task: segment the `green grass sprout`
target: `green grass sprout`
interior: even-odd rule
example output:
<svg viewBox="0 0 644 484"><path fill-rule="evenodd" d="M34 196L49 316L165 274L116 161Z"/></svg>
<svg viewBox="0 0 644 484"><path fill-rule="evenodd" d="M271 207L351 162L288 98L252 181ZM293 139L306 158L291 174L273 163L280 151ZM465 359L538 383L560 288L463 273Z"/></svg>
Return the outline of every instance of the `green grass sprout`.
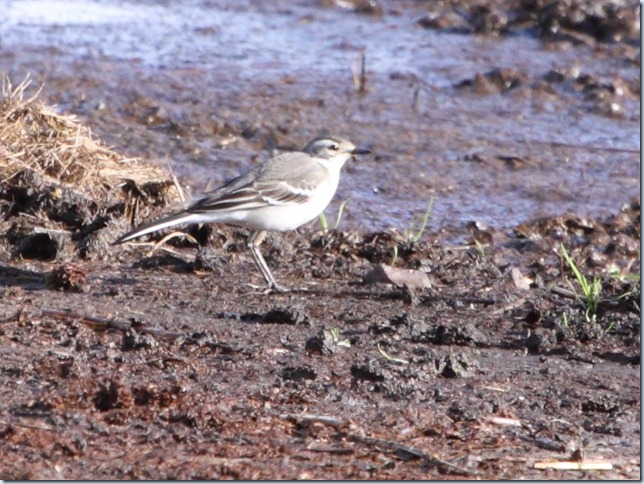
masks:
<svg viewBox="0 0 644 484"><path fill-rule="evenodd" d="M409 361L404 359L398 358L393 357L387 354L381 347L379 343L378 342L377 347L377 348L381 355L388 361L399 364L404 365L408 365Z"/></svg>
<svg viewBox="0 0 644 484"><path fill-rule="evenodd" d="M426 209L421 220L419 227L414 235L411 230L407 232L408 238L410 242L416 243L420 240L428 224L429 219L434 201L434 196L430 197L430 198Z"/></svg>
<svg viewBox="0 0 644 484"><path fill-rule="evenodd" d="M326 234L328 231L328 226L329 228L328 221L325 214L323 212L319 214L319 219L322 229L322 231Z"/></svg>
<svg viewBox="0 0 644 484"><path fill-rule="evenodd" d="M584 304L586 309L586 318L588 322L594 322L596 319L598 306L601 301L601 294L602 288L601 279L596 276L591 282L581 272L568 253L562 242L561 245L561 252L564 259L576 278L581 288L584 300Z"/></svg>
<svg viewBox="0 0 644 484"><path fill-rule="evenodd" d="M338 210L337 219L336 217L336 222L333 228L334 230L338 229L339 226L342 219L344 209L350 199L345 199L341 204Z"/></svg>

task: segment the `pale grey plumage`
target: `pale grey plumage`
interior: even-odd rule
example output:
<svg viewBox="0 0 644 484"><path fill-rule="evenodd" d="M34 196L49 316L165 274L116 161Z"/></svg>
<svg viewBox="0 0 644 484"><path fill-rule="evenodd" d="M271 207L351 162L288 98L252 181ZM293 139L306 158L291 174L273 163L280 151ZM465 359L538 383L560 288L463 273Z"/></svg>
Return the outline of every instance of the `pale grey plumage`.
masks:
<svg viewBox="0 0 644 484"><path fill-rule="evenodd" d="M114 244L118 244L152 232L183 223L226 223L250 228L249 245L256 263L269 286L274 289L278 287L258 248L267 231L285 231L294 229L315 218L326 208L337 188L341 168L352 155L369 153L365 150L358 149L350 142L341 138L332 136L313 139L301 152L286 152L273 157L261 165L215 190L205 193L185 209L174 215L140 226L119 238Z"/></svg>

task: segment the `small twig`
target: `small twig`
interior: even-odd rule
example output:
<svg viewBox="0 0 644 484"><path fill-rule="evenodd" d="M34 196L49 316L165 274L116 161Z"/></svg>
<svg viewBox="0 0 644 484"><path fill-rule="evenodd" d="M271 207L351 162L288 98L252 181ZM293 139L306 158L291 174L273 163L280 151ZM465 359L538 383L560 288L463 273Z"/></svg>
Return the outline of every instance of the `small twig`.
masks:
<svg viewBox="0 0 644 484"><path fill-rule="evenodd" d="M354 450L349 448L337 447L327 447L309 446L305 449L310 452L327 453L336 454L340 455L344 455L353 454Z"/></svg>
<svg viewBox="0 0 644 484"><path fill-rule="evenodd" d="M574 292L558 286L554 286L550 288L551 292L560 296L571 299L575 300L579 297Z"/></svg>
<svg viewBox="0 0 644 484"><path fill-rule="evenodd" d="M297 422L301 422L318 423L335 427L344 427L347 423L347 421L336 417L323 415L303 414L280 414L279 417L286 420L293 420Z"/></svg>
<svg viewBox="0 0 644 484"><path fill-rule="evenodd" d="M55 229L43 227L34 227L33 230L34 233L41 233L57 235L68 235L72 233L72 231L61 229Z"/></svg>
<svg viewBox="0 0 644 484"><path fill-rule="evenodd" d="M553 141L531 140L526 140L531 144L538 144L555 146L593 151L621 152L626 153L640 153L640 150L635 148L612 147L604 146L598 146L578 144L562 142Z"/></svg>
<svg viewBox="0 0 644 484"><path fill-rule="evenodd" d="M65 311L42 309L42 316L48 316L60 321L72 319L87 325L95 329L116 329L122 331L126 331L130 329L134 329L141 333L156 336L165 339L174 340L183 336L179 333L173 332L157 328L149 328L140 323L106 319L90 316L86 316L70 311Z"/></svg>
<svg viewBox="0 0 644 484"><path fill-rule="evenodd" d="M172 248L164 246L158 247L158 243L154 242L141 242L128 241L126 244L133 247L147 247L151 246L153 247L147 254L146 252L146 257L150 257L156 250L160 250L171 254L177 256L182 256L181 252L172 249Z"/></svg>
<svg viewBox="0 0 644 484"><path fill-rule="evenodd" d="M143 324L138 322L132 321L113 320L89 316L85 316L71 311L64 311L43 309L41 315L48 316L60 321L74 320L87 325L95 329L115 329L121 331L127 331L131 329L143 334L147 334L158 338L170 341L181 339L186 343L195 344L203 344L212 348L219 349L229 352L239 352L240 350L235 349L227 345L210 341L201 341L195 338L180 333L153 327L147 327Z"/></svg>
<svg viewBox="0 0 644 484"><path fill-rule="evenodd" d="M8 426L15 426L25 428L41 430L50 431L56 431L56 428L50 426L34 424L26 424L19 422L13 421L9 423L9 422L0 419L0 424Z"/></svg>
<svg viewBox="0 0 644 484"><path fill-rule="evenodd" d="M483 389L487 389L487 390L499 392L504 393L508 391L508 390L503 388L492 386L486 386L484 385L480 387Z"/></svg>
<svg viewBox="0 0 644 484"><path fill-rule="evenodd" d="M521 427L522 425L521 421L517 419L501 417L489 417L488 420L490 423L502 426L512 426Z"/></svg>
<svg viewBox="0 0 644 484"><path fill-rule="evenodd" d="M167 166L172 178L172 180L178 193L179 198L182 204L185 204L185 200L186 200L185 194L169 162L168 161Z"/></svg>
<svg viewBox="0 0 644 484"><path fill-rule="evenodd" d="M386 452L395 454L402 459L407 460L420 460L426 465L439 468L442 472L463 475L476 475L476 473L462 468L458 466L435 457L415 448L406 446L398 442L363 436L338 430L338 436L347 440L367 445L384 449ZM307 414L276 414L279 418L286 419L297 422L311 422L329 425L338 429L345 428L349 421L330 416ZM352 449L326 449L318 451L338 453L353 453Z"/></svg>
<svg viewBox="0 0 644 484"><path fill-rule="evenodd" d="M412 101L412 110L415 112L419 111L418 110L420 97L420 93L422 89L423 85L422 81L419 81L416 86L414 90Z"/></svg>
<svg viewBox="0 0 644 484"><path fill-rule="evenodd" d="M348 198L341 203L339 208L338 211L336 221L333 227L334 230L337 230L339 226L342 219L343 212L346 205L350 200L349 198Z"/></svg>
<svg viewBox="0 0 644 484"><path fill-rule="evenodd" d="M614 468L611 462L596 461L579 462L571 461L544 461L542 462L535 462L534 467L536 469L545 469L568 470L610 470Z"/></svg>
<svg viewBox="0 0 644 484"><path fill-rule="evenodd" d="M361 59L360 82L360 92L363 93L367 91L366 66L366 53L364 49L361 53Z"/></svg>
<svg viewBox="0 0 644 484"><path fill-rule="evenodd" d="M344 437L350 440L364 444L381 448L402 458L411 459L419 459L426 465L439 468L442 472L469 476L476 475L476 473L450 463L412 447L405 446L398 442L375 438L361 436L354 434L343 434Z"/></svg>
<svg viewBox="0 0 644 484"><path fill-rule="evenodd" d="M366 86L367 82L366 77L366 54L364 48L360 54L360 58L356 60L352 66L352 70L354 87L358 93L364 94L367 90Z"/></svg>
<svg viewBox="0 0 644 484"><path fill-rule="evenodd" d="M195 244L199 243L190 235L184 232L178 231L174 231L164 237L154 245L152 249L145 256L150 256L160 247L173 238L179 237L183 237Z"/></svg>
<svg viewBox="0 0 644 484"><path fill-rule="evenodd" d="M572 427L576 424L573 424L573 423L563 419L556 418L554 419L549 420L549 422L554 423L559 423Z"/></svg>
<svg viewBox="0 0 644 484"><path fill-rule="evenodd" d="M294 289L289 292L292 294L305 294L325 296L337 298L344 298L351 297L361 299L386 300L392 300L399 299L404 296L404 291L400 290L394 290L383 292L364 290L343 290L336 287L332 289L320 288L304 288ZM489 306L497 304L497 300L484 298L454 295L437 295L425 296L421 295L420 297L422 304L429 304L435 302L448 302L457 301L464 304ZM355 286L362 285L362 283L349 284Z"/></svg>

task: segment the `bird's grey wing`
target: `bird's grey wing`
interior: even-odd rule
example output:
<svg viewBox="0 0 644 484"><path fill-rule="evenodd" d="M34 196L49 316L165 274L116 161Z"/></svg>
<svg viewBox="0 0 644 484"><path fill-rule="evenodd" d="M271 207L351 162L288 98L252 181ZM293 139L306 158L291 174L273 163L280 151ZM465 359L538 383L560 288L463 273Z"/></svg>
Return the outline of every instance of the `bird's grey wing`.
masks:
<svg viewBox="0 0 644 484"><path fill-rule="evenodd" d="M226 207L225 201L230 196L236 193L241 192L251 186L253 181L264 166L260 166L230 181L221 187L205 193L189 206L186 211L192 213L202 213L214 210L224 210L231 207Z"/></svg>
<svg viewBox="0 0 644 484"><path fill-rule="evenodd" d="M270 205L301 204L307 201L325 174L324 169L318 165L302 166L301 153L285 153L272 159L270 163L261 166L251 172L208 194L189 207L187 211L193 213L199 213L222 210L244 210L264 207Z"/></svg>

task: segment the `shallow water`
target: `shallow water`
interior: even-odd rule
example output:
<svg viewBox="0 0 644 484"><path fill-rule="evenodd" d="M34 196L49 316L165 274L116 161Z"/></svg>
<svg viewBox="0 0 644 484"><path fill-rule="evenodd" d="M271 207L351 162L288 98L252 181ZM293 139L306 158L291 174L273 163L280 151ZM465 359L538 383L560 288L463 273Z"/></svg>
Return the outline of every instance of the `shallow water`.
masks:
<svg viewBox="0 0 644 484"><path fill-rule="evenodd" d="M197 0L181 2L85 1L5 1L5 20L1 20L0 69L18 83L29 71L37 82L45 82L45 95L64 110L80 113L100 136L119 151L168 164L197 189L222 182L248 168L255 150L266 158L265 143L236 135L242 125L257 126L259 137L278 132L278 142L297 147L322 130L336 131L371 149L376 154L347 167L337 197L327 212L332 219L341 201L350 198L341 226L372 230L393 227L406 231L422 214L431 195L434 199L429 228L462 231L467 222L476 220L497 227L509 227L532 217L572 212L588 216L614 212L633 196L639 196L639 93L625 92L618 98L621 115L605 116L574 81L542 86L539 82L551 68L573 69L606 82L621 78L628 84L639 80L639 66L613 54L612 48L563 45L550 47L526 35L505 37L452 34L423 29L415 23L423 14L422 3L384 2L384 15L362 15L337 7L322 7L316 2L275 2L265 5L243 2ZM459 82L498 67L511 67L528 77L518 89L484 94L453 88ZM187 133L180 136L160 130L133 114L144 100L160 110L161 117L188 126ZM351 67L365 51L369 92L361 96L353 89ZM498 156L518 158L518 162L498 160Z"/></svg>

